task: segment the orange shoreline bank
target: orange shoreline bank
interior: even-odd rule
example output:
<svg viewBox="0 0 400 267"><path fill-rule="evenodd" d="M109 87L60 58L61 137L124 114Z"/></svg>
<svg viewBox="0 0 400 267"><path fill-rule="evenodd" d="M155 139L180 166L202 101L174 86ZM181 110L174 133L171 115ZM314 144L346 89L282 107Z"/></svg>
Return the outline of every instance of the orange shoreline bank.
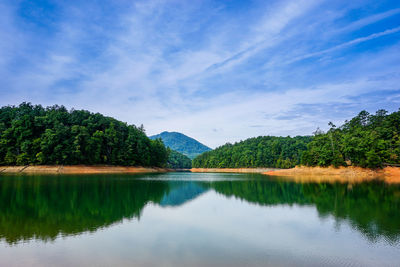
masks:
<svg viewBox="0 0 400 267"><path fill-rule="evenodd" d="M78 165L74 166L48 165L44 165L42 166L0 166L0 174L5 173L13 173L36 174L103 174L118 174L127 173L131 174L138 173L161 173L171 171L171 170L163 168L147 167L116 166L94 166Z"/></svg>
<svg viewBox="0 0 400 267"><path fill-rule="evenodd" d="M187 170L191 172L208 173L258 173L266 175L299 182L333 182L354 183L378 179L383 180L388 183L400 183L400 167L388 167L376 170L357 167L341 167L337 168L331 167L310 167L298 166L291 169L259 168L194 168ZM41 166L0 166L0 174L13 173L36 174L122 174L159 173L171 172L176 170L161 168L140 167L124 166L95 166L79 165L73 166L51 165L45 165Z"/></svg>
<svg viewBox="0 0 400 267"><path fill-rule="evenodd" d="M192 172L211 173L263 173L271 171L279 170L280 169L272 168L193 168L189 170Z"/></svg>
<svg viewBox="0 0 400 267"><path fill-rule="evenodd" d="M370 169L350 166L348 167L340 167L336 168L332 167L314 167L296 166L295 168L289 169L283 169L265 172L264 175L283 177L298 182L354 182L354 183L378 179L382 180L388 183L400 183L400 167L386 167L382 169Z"/></svg>

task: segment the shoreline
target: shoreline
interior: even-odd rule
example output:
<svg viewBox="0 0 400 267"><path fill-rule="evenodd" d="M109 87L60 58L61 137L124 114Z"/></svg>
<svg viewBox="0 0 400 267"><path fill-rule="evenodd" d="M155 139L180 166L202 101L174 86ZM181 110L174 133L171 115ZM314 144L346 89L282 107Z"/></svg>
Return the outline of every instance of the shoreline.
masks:
<svg viewBox="0 0 400 267"><path fill-rule="evenodd" d="M194 168L190 169L190 172L210 173L258 173L272 177L276 177L280 179L284 179L302 183L315 182L328 182L351 183L357 183L375 180L381 180L387 183L400 183L400 167L386 167L382 169L371 169L351 166L334 168L335 167L313 167L297 166L290 169L266 168Z"/></svg>
<svg viewBox="0 0 400 267"><path fill-rule="evenodd" d="M19 173L24 174L132 174L161 173L179 171L198 173L251 173L267 175L267 176L290 180L297 182L326 182L355 183L379 179L387 183L400 183L400 167L386 167L382 169L376 169L376 170L352 166L346 167L311 167L299 166L289 169L267 168L203 168L181 169L174 170L165 168L151 167L118 166L100 165L96 166L84 165L27 165L23 166L0 166L0 174L15 174Z"/></svg>
<svg viewBox="0 0 400 267"><path fill-rule="evenodd" d="M347 183L345 182L354 183L376 180L377 179L382 180L387 183L400 183L400 167L386 167L382 169L371 169L351 166L347 167L341 167L335 168L331 166L329 167L314 167L296 166L295 168L270 171L263 173L265 175L278 177L298 182L336 182Z"/></svg>
<svg viewBox="0 0 400 267"><path fill-rule="evenodd" d="M7 174L14 174L18 173L27 174L125 174L123 173L132 174L157 173L171 172L171 170L166 168L150 167L144 167L122 166L113 166L101 165L97 166L81 165L69 165L65 166L61 165L39 165L33 166L29 165L27 166L0 166L0 174L6 173Z"/></svg>
<svg viewBox="0 0 400 267"><path fill-rule="evenodd" d="M261 173L261 174L266 172L279 170L281 169L275 168L194 168L190 169L190 172L209 173Z"/></svg>

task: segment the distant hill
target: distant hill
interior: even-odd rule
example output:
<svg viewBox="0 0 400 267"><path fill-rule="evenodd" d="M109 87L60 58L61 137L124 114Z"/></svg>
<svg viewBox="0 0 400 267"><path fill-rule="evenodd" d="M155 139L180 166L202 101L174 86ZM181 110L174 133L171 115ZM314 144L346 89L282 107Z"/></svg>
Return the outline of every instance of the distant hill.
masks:
<svg viewBox="0 0 400 267"><path fill-rule="evenodd" d="M179 206L191 200L196 198L205 192L209 190L208 188L203 186L199 183L191 182L181 182L171 181L168 183L170 190L166 193L165 193L159 204L164 207L167 206Z"/></svg>
<svg viewBox="0 0 400 267"><path fill-rule="evenodd" d="M150 136L150 139L154 139L161 138L165 145L168 147L185 155L192 159L198 155L204 152L212 150L210 148L202 144L196 140L181 133L175 132L169 132L165 131L157 135Z"/></svg>

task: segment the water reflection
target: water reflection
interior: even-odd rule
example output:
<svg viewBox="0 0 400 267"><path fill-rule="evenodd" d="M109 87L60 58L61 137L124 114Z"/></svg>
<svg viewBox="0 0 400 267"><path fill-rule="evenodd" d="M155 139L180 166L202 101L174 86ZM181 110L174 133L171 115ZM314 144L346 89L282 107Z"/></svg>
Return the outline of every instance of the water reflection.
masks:
<svg viewBox="0 0 400 267"><path fill-rule="evenodd" d="M332 214L338 223L345 220L350 222L351 226L359 231L363 234L371 241L375 241L381 237L392 243L399 241L400 235L400 186L388 185L382 182L378 181L367 182L349 186L348 184L338 183L331 184L327 183L300 183L268 180L260 180L229 182L230 181L209 183L209 187L226 196L232 196L246 201L263 205L293 204L302 205L312 205L316 207L320 217L325 217Z"/></svg>
<svg viewBox="0 0 400 267"><path fill-rule="evenodd" d="M358 184L350 186L346 184L311 183L303 184L287 181L269 180L265 176L251 175L212 174L212 180L208 174L189 174L172 173L168 174L139 176L0 176L0 238L10 244L14 244L24 240L37 239L45 241L53 240L60 235L74 235L89 231L95 231L126 219L139 218L147 203L152 202L164 207L176 207L194 199L211 189L224 196L238 198L244 201L264 206L285 205L306 205L315 206L320 217L332 215L338 223L344 221L349 222L351 226L373 242L382 237L392 243L400 242L400 187L396 185L388 185L378 181Z"/></svg>
<svg viewBox="0 0 400 267"><path fill-rule="evenodd" d="M21 240L35 239L48 240L53 240L59 235L70 235L88 231L95 231L99 228L108 226L125 218L139 217L142 209L148 202L152 201L156 203L160 202L163 196L169 190L168 183L163 182L135 180L129 177L85 176L24 176L20 177L10 176L0 177L0 238L4 238L9 243L15 243Z"/></svg>

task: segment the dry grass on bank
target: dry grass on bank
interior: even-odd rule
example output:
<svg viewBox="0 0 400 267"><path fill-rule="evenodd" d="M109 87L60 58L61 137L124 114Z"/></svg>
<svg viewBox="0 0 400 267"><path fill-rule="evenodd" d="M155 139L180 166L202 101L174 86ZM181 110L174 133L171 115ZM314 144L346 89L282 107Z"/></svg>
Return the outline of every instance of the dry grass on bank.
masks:
<svg viewBox="0 0 400 267"><path fill-rule="evenodd" d="M376 170L363 168L350 166L351 167L341 167L337 168L331 167L314 167L296 166L295 168L270 171L263 173L264 174L272 176L278 176L298 182L347 182L354 183L368 181L376 179L381 179L388 183L400 183L400 168L394 167L387 167L383 169L378 169Z"/></svg>
<svg viewBox="0 0 400 267"><path fill-rule="evenodd" d="M264 173L269 171L278 170L274 168L193 168L189 170L192 172L209 173Z"/></svg>
<svg viewBox="0 0 400 267"><path fill-rule="evenodd" d="M131 173L157 173L170 171L168 169L158 168L133 167L125 166L90 166L82 165L72 166L48 165L46 166L0 166L0 173L14 173L37 174L96 174Z"/></svg>

